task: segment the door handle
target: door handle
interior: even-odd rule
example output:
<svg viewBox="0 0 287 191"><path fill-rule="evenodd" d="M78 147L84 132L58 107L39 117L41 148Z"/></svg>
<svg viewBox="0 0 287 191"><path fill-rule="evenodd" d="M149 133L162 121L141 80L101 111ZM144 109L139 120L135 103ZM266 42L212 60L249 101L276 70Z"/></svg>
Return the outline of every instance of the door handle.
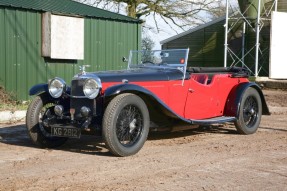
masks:
<svg viewBox="0 0 287 191"><path fill-rule="evenodd" d="M194 90L190 88L187 90L192 93L194 92Z"/></svg>

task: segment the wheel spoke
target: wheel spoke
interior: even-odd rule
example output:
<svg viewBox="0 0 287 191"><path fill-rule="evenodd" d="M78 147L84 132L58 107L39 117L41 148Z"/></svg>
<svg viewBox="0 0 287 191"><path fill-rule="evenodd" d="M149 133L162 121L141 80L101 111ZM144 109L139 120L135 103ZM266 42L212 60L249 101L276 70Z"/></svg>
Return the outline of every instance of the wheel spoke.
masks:
<svg viewBox="0 0 287 191"><path fill-rule="evenodd" d="M134 105L128 105L123 108L118 117L116 125L117 127L116 134L117 132L117 137L120 143L124 146L131 146L135 144L139 139L143 126L143 117L139 109Z"/></svg>
<svg viewBox="0 0 287 191"><path fill-rule="evenodd" d="M256 123L258 110L258 103L257 103L255 98L251 96L245 100L245 101L243 109L243 119L247 127L251 127Z"/></svg>
<svg viewBox="0 0 287 191"><path fill-rule="evenodd" d="M51 132L50 127L44 125L43 121L46 119L53 118L54 116L51 111L53 108L54 104L52 103L47 103L49 104L44 105L42 109L39 114L39 126L42 133L47 137L51 137Z"/></svg>

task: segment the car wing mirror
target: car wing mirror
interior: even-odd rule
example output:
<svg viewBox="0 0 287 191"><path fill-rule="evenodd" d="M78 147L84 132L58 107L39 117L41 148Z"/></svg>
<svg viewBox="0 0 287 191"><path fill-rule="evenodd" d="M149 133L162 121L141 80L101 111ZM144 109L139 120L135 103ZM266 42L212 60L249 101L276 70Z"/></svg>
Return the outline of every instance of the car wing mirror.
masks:
<svg viewBox="0 0 287 191"><path fill-rule="evenodd" d="M122 60L122 62L128 62L128 59L125 57L123 57Z"/></svg>

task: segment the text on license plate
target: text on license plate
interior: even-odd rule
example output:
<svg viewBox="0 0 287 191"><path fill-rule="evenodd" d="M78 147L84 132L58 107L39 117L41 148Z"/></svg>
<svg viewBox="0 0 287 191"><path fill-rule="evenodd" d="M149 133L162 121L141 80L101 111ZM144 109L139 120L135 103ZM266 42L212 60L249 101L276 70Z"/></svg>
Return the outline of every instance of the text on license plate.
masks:
<svg viewBox="0 0 287 191"><path fill-rule="evenodd" d="M67 137L80 138L81 133L81 129L79 128L62 127L51 127L51 135L54 136L63 137Z"/></svg>

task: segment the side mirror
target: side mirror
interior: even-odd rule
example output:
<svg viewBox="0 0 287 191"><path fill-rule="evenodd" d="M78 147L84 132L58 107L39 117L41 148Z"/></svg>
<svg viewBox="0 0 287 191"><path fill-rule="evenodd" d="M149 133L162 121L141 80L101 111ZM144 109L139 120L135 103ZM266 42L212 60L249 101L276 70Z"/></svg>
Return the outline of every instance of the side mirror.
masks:
<svg viewBox="0 0 287 191"><path fill-rule="evenodd" d="M128 62L128 59L125 57L123 57L122 60L122 62Z"/></svg>

